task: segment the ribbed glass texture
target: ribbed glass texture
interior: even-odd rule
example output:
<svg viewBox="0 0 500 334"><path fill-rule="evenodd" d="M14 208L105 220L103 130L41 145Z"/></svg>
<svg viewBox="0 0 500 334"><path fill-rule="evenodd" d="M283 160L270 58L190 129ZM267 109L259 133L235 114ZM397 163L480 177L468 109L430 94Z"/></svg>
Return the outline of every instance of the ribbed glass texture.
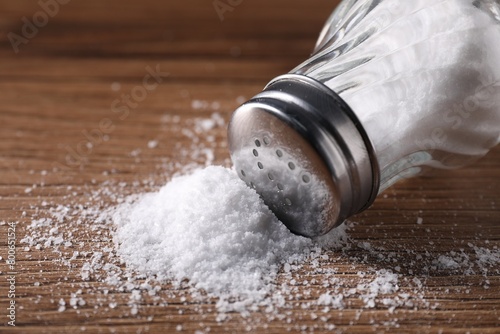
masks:
<svg viewBox="0 0 500 334"><path fill-rule="evenodd" d="M418 174L427 167L450 168L460 167L484 155L500 141L500 0L415 0L411 1L391 0L344 0L329 18L319 37L313 56L290 72L309 76L323 83L342 97L356 114L374 146L381 173L381 191L400 179Z"/></svg>

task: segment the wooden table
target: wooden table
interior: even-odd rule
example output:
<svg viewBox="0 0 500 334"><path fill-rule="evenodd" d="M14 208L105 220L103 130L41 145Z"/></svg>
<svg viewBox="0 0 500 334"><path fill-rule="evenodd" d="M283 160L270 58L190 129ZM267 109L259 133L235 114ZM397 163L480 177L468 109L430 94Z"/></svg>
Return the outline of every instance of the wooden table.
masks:
<svg viewBox="0 0 500 334"><path fill-rule="evenodd" d="M335 267L346 288L355 287L381 269L399 270L400 290L416 300L415 306L396 307L391 313L380 299L373 308L367 308L356 296L346 297L344 310L332 309L323 314L319 306L306 306L326 291L319 285L308 287L309 294L297 299L284 319L267 320L263 312L255 312L245 319L234 313L226 321L216 322L217 313L213 305L179 300L180 293L166 283L165 289L173 295L167 306L156 305L145 299L134 316L127 304L130 293L114 291L104 295L106 284L96 279L82 280L81 267L88 258L76 258L69 267L60 260L71 257L72 248L58 254L50 245L39 250L20 241L35 232L27 228L34 220L49 216L58 206L99 205L102 209L114 201L113 194L101 193L104 187L125 193L138 193L158 188L182 166L191 163L204 164L208 156L191 154L194 148L207 147L214 153L213 164L229 165L225 126L218 126L211 130L212 142L202 135L199 142L182 132L182 128L192 129L195 120L207 118L217 111L227 123L232 111L246 98L253 96L273 77L285 73L307 57L324 22L337 1L235 1L224 11L213 6L230 1L167 2L148 0L133 2L104 0L100 1L73 1L44 9L36 2L2 1L0 19L0 222L0 253L2 257L0 291L1 332L46 333L82 332L127 333L206 331L209 326L212 333L242 333L250 323L252 333L324 332L335 325L334 331L359 333L372 332L492 333L500 331L500 279L498 260L484 272L477 268L477 249L499 252L500 239L500 147L469 168L437 173L398 184L379 197L373 207L354 218L350 232L352 248L342 252L331 251L322 266ZM8 297L8 227L17 221L15 279L16 327L7 327L7 309L12 299ZM89 253L111 244L83 224L71 238ZM463 269L445 270L439 267L439 256L457 256L461 254L470 256L475 272L467 276ZM72 293L79 290L86 304L60 310L59 299L69 301ZM160 71L157 81L144 81L146 74ZM68 215L65 224L75 224L81 217ZM422 279L422 287L412 290L413 278ZM300 273L301 278L310 279L307 266ZM116 301L116 308L108 307L110 301ZM39 26L28 27L33 20Z"/></svg>

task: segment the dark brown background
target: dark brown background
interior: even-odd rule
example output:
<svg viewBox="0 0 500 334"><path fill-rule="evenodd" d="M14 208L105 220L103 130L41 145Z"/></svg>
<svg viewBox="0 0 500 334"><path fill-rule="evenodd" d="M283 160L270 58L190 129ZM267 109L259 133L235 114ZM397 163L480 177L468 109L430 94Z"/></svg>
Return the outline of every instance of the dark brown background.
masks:
<svg viewBox="0 0 500 334"><path fill-rule="evenodd" d="M185 164L192 161L178 152L175 144L187 140L185 136L167 131L160 124L164 114L179 115L184 123L196 117L208 117L211 112L192 108L192 100L219 101L221 115L228 121L240 95L248 98L259 91L273 77L288 71L308 56L325 19L336 5L336 1L243 1L220 19L211 1L72 1L60 7L56 15L15 52L8 38L8 33L22 34L23 16L30 19L41 10L37 2L1 0L0 9L0 221L18 221L17 241L24 236L26 225L55 205L68 203L68 187L83 197L104 182L153 180L157 187L172 175L160 167L164 158ZM354 240L368 241L398 254L397 261L406 262L406 249L423 254L428 251L440 254L459 249L469 242L492 249L500 244L500 149L496 148L484 159L470 167L414 179L395 186L378 198L374 206L353 220L359 222L350 233ZM18 242L17 304L17 331L30 333L84 330L88 332L173 332L178 323L189 333L210 324L213 333L244 331L244 325L236 318L218 325L213 310L203 316L191 310L197 305L185 305L186 315L178 315L179 304L144 309L138 318L128 316L126 303L108 311L93 310L92 297L79 313L70 309L60 314L51 299L68 298L80 276L58 266L50 249L43 251L31 250L31 258L26 258ZM390 315L386 308L360 311L355 307L331 312L332 321L339 331L362 332L462 332L494 333L500 324L500 276L489 276L490 289L483 289L484 277L432 272L426 281L425 299L440 305L435 309L400 308ZM94 147L81 164L68 157L68 147L75 149L84 138L82 131L96 128L102 119L109 117L111 105L120 93L110 88L118 82L125 93L141 83L148 66L170 72L169 76L121 121L115 121L110 140ZM256 330L265 333L297 332L296 324L315 326L308 310L298 306L292 310L293 325L277 320ZM357 282L356 270L384 266L375 259L358 263L353 272L351 259L368 251L354 248L340 265L342 275L352 275L353 285ZM215 163L228 165L225 129L216 130ZM7 284L2 273L0 284L1 325L6 324ZM0 255L5 259L7 225L1 225ZM157 139L160 145L154 150L144 150L147 141ZM146 186L126 187L131 194L146 190ZM139 147L143 148L140 161L129 154ZM34 184L39 185L27 194L24 190ZM417 216L423 218L423 225L416 225ZM35 305L36 295L45 297ZM146 321L148 315L154 315L154 321Z"/></svg>

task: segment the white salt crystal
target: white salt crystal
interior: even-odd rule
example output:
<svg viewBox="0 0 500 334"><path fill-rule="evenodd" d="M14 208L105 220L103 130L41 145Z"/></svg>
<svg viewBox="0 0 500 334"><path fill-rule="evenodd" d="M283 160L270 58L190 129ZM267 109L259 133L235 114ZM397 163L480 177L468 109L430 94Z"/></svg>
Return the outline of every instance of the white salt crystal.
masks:
<svg viewBox="0 0 500 334"><path fill-rule="evenodd" d="M200 109L208 107L208 103L207 101L197 100L192 100L191 105L192 108L195 109Z"/></svg>
<svg viewBox="0 0 500 334"><path fill-rule="evenodd" d="M78 297L74 296L71 297L69 302L70 306L75 307L78 303Z"/></svg>
<svg viewBox="0 0 500 334"><path fill-rule="evenodd" d="M369 285L370 291L374 294L379 294L377 293L386 294L393 293L399 290L398 281L398 275L391 272L387 270L379 270L376 277Z"/></svg>
<svg viewBox="0 0 500 334"><path fill-rule="evenodd" d="M198 131L196 132L207 131L212 130L215 126L216 124L214 120L208 118L206 119L200 119L196 121L196 128Z"/></svg>
<svg viewBox="0 0 500 334"><path fill-rule="evenodd" d="M147 144L148 148L152 149L157 147L158 145L158 141L156 140L149 140Z"/></svg>
<svg viewBox="0 0 500 334"><path fill-rule="evenodd" d="M239 104L242 104L248 99L244 96L239 96L236 98L236 102Z"/></svg>
<svg viewBox="0 0 500 334"><path fill-rule="evenodd" d="M58 308L58 312L64 312L66 309L65 304L66 306L66 302L61 298L58 303L59 307Z"/></svg>
<svg viewBox="0 0 500 334"><path fill-rule="evenodd" d="M440 269L457 269L459 268L459 264L452 258L448 256L442 255L437 259L437 264Z"/></svg>
<svg viewBox="0 0 500 334"><path fill-rule="evenodd" d="M121 84L118 82L113 82L111 85L111 90L117 92L115 91L119 91L121 88Z"/></svg>

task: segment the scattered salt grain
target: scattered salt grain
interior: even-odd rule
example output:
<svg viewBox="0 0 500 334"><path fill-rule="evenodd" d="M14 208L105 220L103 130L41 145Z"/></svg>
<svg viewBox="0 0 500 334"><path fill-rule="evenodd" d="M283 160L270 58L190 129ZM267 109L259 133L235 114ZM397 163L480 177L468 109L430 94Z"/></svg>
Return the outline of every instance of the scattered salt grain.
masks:
<svg viewBox="0 0 500 334"><path fill-rule="evenodd" d="M239 104L242 104L248 99L244 96L239 96L236 98L236 102Z"/></svg>
<svg viewBox="0 0 500 334"><path fill-rule="evenodd" d="M116 92L120 90L121 88L121 84L118 82L112 82L111 86L111 90Z"/></svg>
<svg viewBox="0 0 500 334"><path fill-rule="evenodd" d="M196 100L192 100L191 105L192 108L195 109L200 109L208 107L208 105L209 105L207 101Z"/></svg>
<svg viewBox="0 0 500 334"><path fill-rule="evenodd" d="M442 256L439 256L436 262L436 263L440 269L457 269L459 268L459 264L453 259L450 257L444 255L440 255Z"/></svg>
<svg viewBox="0 0 500 334"><path fill-rule="evenodd" d="M136 157L140 155L142 151L141 149L135 149L133 150L128 154L132 157Z"/></svg>
<svg viewBox="0 0 500 334"><path fill-rule="evenodd" d="M150 140L149 142L148 140L147 147L151 149L152 149L157 147L158 145L158 141L156 140Z"/></svg>
<svg viewBox="0 0 500 334"><path fill-rule="evenodd" d="M66 309L66 302L61 298L58 303L59 307L58 308L58 312L64 312Z"/></svg>
<svg viewBox="0 0 500 334"><path fill-rule="evenodd" d="M220 103L221 102L215 101L210 102L205 100L199 100L195 99L191 101L191 108L197 110L203 109L204 110L210 109L211 110L219 110L220 106L221 106Z"/></svg>
<svg viewBox="0 0 500 334"><path fill-rule="evenodd" d="M214 120L210 119L200 119L202 120L197 120L196 125L200 132L201 131L208 131L214 128L215 126L216 125Z"/></svg>

